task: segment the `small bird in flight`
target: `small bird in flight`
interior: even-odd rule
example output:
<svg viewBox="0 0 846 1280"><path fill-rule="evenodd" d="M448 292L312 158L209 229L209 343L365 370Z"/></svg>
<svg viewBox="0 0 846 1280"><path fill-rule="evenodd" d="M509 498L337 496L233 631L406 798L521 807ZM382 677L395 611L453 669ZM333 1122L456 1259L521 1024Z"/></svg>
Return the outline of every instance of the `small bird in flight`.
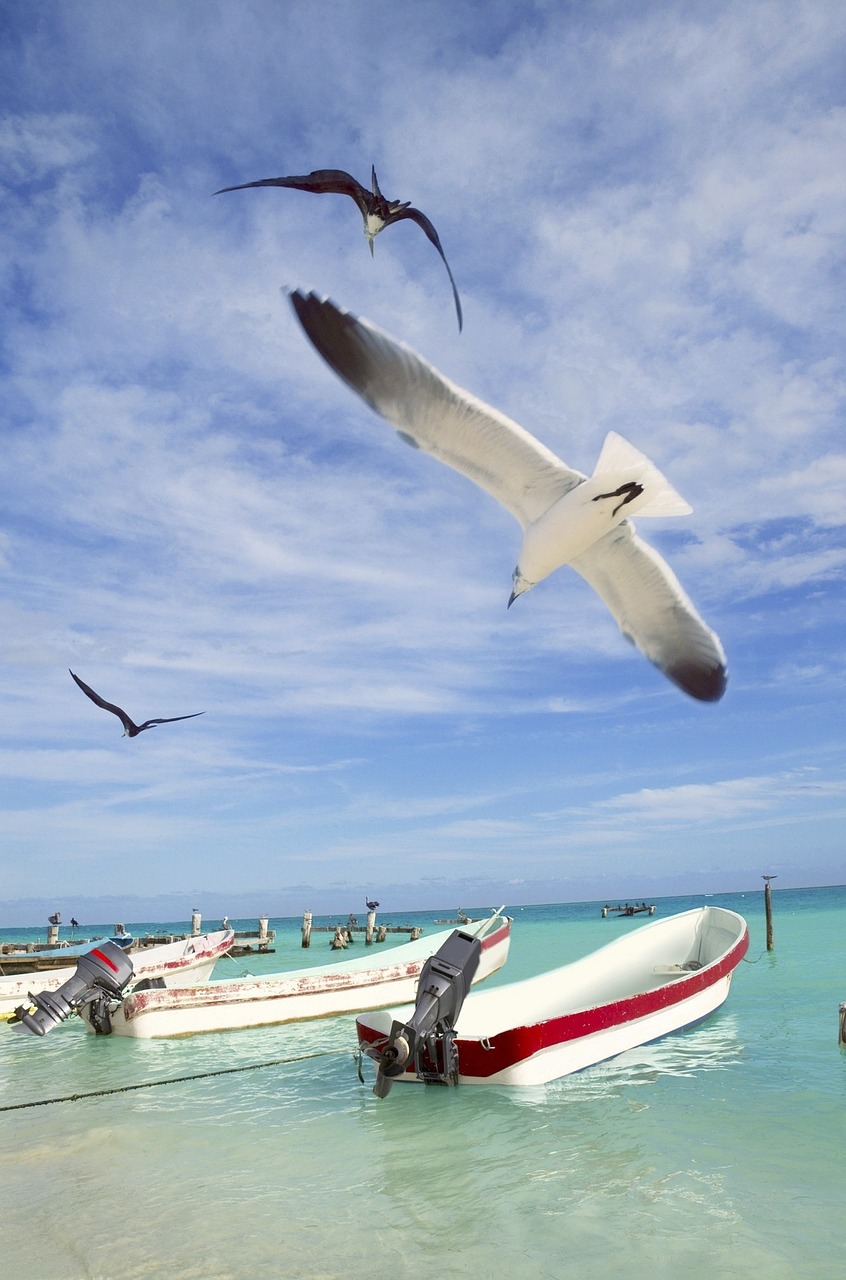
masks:
<svg viewBox="0 0 846 1280"><path fill-rule="evenodd" d="M611 611L624 635L677 686L694 698L712 703L722 698L727 682L726 657L718 637L701 619L665 560L636 534L628 515L670 516L688 514L692 509L648 459L614 431L608 433L592 477L573 469L522 427L446 378L407 345L398 342L372 324L311 293L294 290L289 299L308 338L336 374L411 445L430 454L484 488L516 517L524 532L509 603L567 563L593 587Z"/></svg>
<svg viewBox="0 0 846 1280"><path fill-rule="evenodd" d="M463 325L463 315L457 288L437 233L431 221L420 211L407 202L386 200L379 187L374 166L372 166L372 190L368 190L347 172L336 169L318 169L307 175L271 178L223 188L213 194L255 187L274 186L303 190L315 193L333 193L349 195L356 203L363 217L365 234L372 255L374 251L374 239L385 227L403 219L410 219L420 226L441 257L451 282L460 332Z"/></svg>
<svg viewBox="0 0 846 1280"><path fill-rule="evenodd" d="M160 724L191 718L204 714L204 712L175 717L151 719L137 726L121 708L104 700L74 673L70 671L73 679L83 692L98 706L116 715L121 721L124 727L124 736L133 737L145 730Z"/></svg>

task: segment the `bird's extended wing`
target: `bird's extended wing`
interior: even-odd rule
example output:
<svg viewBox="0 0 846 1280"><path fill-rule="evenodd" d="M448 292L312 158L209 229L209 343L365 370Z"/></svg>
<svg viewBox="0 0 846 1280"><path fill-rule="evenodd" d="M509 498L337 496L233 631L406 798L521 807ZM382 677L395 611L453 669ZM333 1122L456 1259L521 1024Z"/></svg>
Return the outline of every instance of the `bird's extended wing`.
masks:
<svg viewBox="0 0 846 1280"><path fill-rule="evenodd" d="M522 427L451 382L409 347L397 342L369 322L340 309L329 300L297 290L290 292L291 303L309 339L332 369L409 443L430 454L477 483L501 503L524 526L541 516L558 498L584 480L586 476L570 468Z"/></svg>
<svg viewBox="0 0 846 1280"><path fill-rule="evenodd" d="M571 561L571 565L596 591L608 606L625 636L677 686L694 698L709 702L719 701L725 691L727 680L726 657L719 639L700 617L670 568L659 553L640 539L628 521L623 521L580 556Z"/></svg>
<svg viewBox="0 0 846 1280"><path fill-rule="evenodd" d="M164 723L168 723L198 716L204 714L204 712L199 713L192 713L187 715L165 718L158 718L147 720L139 727L139 731L157 725Z"/></svg>
<svg viewBox="0 0 846 1280"><path fill-rule="evenodd" d="M136 731L136 727L126 712L119 707L106 701L70 670L73 679L83 692L98 706L116 715L122 722L126 731Z"/></svg>
<svg viewBox="0 0 846 1280"><path fill-rule="evenodd" d="M350 195L355 201L364 215L367 211L370 193L351 175L345 171L334 169L319 169L308 174L264 179L222 188L212 194L217 194L254 187L275 186L303 190L315 193L333 193Z"/></svg>
<svg viewBox="0 0 846 1280"><path fill-rule="evenodd" d="M447 272L452 288L458 320L459 332L463 327L463 315L458 291L438 235L434 226L425 214L413 207L409 206L389 216L387 220L390 223L405 219L410 219L420 226L441 257Z"/></svg>

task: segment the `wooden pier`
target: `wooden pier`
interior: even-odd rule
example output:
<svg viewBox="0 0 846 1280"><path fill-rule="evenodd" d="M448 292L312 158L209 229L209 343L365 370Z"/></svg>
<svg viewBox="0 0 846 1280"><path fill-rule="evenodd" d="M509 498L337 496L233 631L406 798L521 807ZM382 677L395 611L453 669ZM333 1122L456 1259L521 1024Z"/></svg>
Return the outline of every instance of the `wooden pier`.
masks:
<svg viewBox="0 0 846 1280"><path fill-rule="evenodd" d="M16 975L72 966L80 957L79 947L88 943L94 944L105 940L101 937L83 938L74 937L71 941L59 941L58 926L51 923L47 942L7 943L0 944L0 975ZM256 930L234 931L234 943L228 954L232 957L240 957L256 953L271 954L275 952L274 946L276 931L268 927L268 916L259 918ZM190 933L149 933L132 937L132 942L125 949L129 955L154 946L170 944L199 936L202 932L202 916L196 909L192 914ZM113 937L120 939L128 934L124 924L115 924ZM228 918L224 916L224 922L217 928L229 928Z"/></svg>
<svg viewBox="0 0 846 1280"><path fill-rule="evenodd" d="M643 902L632 904L627 903L611 906L607 904L601 909L601 917L606 919L611 912L618 917L632 917L638 914L645 913L651 916L654 915L656 908L654 904L647 904Z"/></svg>
<svg viewBox="0 0 846 1280"><path fill-rule="evenodd" d="M303 913L302 930L302 948L309 948L312 932L329 932L334 935L330 943L331 949L343 949L355 941L354 936L356 932L365 934L365 944L369 946L375 943L384 942L389 933L408 933L411 941L416 941L424 930L419 926L381 924L376 926L375 911L369 911L365 926L359 924L357 918L351 914L345 924L313 925L311 912L307 911Z"/></svg>

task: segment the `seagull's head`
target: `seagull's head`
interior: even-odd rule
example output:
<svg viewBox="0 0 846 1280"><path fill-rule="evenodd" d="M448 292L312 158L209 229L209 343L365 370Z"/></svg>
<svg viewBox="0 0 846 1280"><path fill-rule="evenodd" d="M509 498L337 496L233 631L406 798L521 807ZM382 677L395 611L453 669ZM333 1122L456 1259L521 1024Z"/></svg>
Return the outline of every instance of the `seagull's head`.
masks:
<svg viewBox="0 0 846 1280"><path fill-rule="evenodd" d="M515 569L512 576L513 588L508 603L509 608L517 597L533 588L536 584L530 581L523 576L518 565Z"/></svg>

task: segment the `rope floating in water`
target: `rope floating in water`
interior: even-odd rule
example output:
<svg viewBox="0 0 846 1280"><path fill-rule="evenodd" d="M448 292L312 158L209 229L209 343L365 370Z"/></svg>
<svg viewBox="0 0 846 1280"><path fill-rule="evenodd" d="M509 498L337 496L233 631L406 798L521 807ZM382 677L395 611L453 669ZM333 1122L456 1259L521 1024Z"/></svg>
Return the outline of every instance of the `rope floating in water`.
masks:
<svg viewBox="0 0 846 1280"><path fill-rule="evenodd" d="M78 1093L22 1103L8 1105L0 1107L0 1113L9 1112L17 1110L119 1094L154 1087L170 1085L282 1065L287 1065L340 1053L350 1053L349 1048L325 1050L289 1058L282 1058L261 1063L246 1064L241 1066L220 1069L161 1080L156 1080L82 1093Z"/></svg>

